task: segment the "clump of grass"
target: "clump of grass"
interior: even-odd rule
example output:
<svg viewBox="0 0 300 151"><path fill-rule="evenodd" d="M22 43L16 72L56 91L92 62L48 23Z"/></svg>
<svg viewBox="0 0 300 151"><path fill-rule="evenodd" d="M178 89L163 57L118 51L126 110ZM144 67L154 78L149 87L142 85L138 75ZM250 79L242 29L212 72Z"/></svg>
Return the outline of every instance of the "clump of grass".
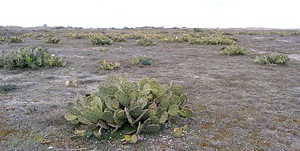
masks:
<svg viewBox="0 0 300 151"><path fill-rule="evenodd" d="M10 38L9 42L12 43L23 43L24 42L24 38L23 40L22 38L17 36L14 36Z"/></svg>
<svg viewBox="0 0 300 151"><path fill-rule="evenodd" d="M287 55L280 54L276 53L268 53L260 56L256 56L254 62L260 64L285 64L290 60Z"/></svg>
<svg viewBox="0 0 300 151"><path fill-rule="evenodd" d="M55 37L48 37L46 41L45 42L49 44L61 44L62 42L59 38Z"/></svg>
<svg viewBox="0 0 300 151"><path fill-rule="evenodd" d="M142 38L138 40L137 39L137 44L143 46L157 45L156 44L156 42L149 38L143 37L145 38Z"/></svg>
<svg viewBox="0 0 300 151"><path fill-rule="evenodd" d="M230 55L245 55L247 54L247 50L246 49L236 45L229 45L231 46L223 47L222 47L220 52L221 54Z"/></svg>
<svg viewBox="0 0 300 151"><path fill-rule="evenodd" d="M90 41L91 41L93 45L111 45L113 42L113 40L106 36L102 35L100 36L92 36L90 37Z"/></svg>

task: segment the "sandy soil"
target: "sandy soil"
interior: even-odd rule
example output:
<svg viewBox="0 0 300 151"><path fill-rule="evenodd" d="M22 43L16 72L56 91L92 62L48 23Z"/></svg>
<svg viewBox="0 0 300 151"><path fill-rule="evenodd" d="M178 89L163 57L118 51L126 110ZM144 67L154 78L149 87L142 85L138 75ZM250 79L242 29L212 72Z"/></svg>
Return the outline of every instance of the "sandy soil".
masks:
<svg viewBox="0 0 300 151"><path fill-rule="evenodd" d="M277 34L263 34L267 31L254 31L261 34L245 34L234 32L234 36L238 39L238 44L248 49L249 54L244 56L236 56L232 57L219 54L218 50L223 46L199 45L193 45L186 43L166 43L158 42L156 46L137 46L135 40L131 39L126 42L115 42L109 46L93 46L90 41L85 39L70 39L64 36L64 32L71 32L76 29L55 29L49 28L41 29L2 27L0 31L7 36L20 35L27 33L54 34L62 39L63 44L44 44L43 37L36 39L24 36L25 42L16 44L1 42L0 47L0 52L7 51L12 51L24 46L46 46L50 52L62 57L68 62L68 66L48 69L26 70L14 70L0 69L0 86L8 85L12 86L0 94L0 150L137 150L300 150L300 35L289 35L281 36ZM179 119L173 122L172 128L167 129L155 135L146 135L137 144L129 145L124 145L118 140L107 140L87 139L74 141L70 140L75 127L64 119L67 102L73 100L77 93L83 94L95 91L100 82L104 82L108 75L120 75L130 80L137 80L145 76L157 78L160 83L167 83L171 81L183 85L184 89L188 94L189 100L188 104L193 108L195 116L189 119ZM265 52L280 52L288 55L292 59L285 65L258 65L253 62L255 56ZM97 62L104 59L111 61L118 61L122 63L121 69L113 71L101 71ZM146 55L154 62L151 66L128 66L129 58ZM171 135L173 127L181 126L188 123L189 128L184 136L180 138L175 138ZM78 87L65 87L65 80L78 79ZM109 51L100 51L103 47L107 47ZM44 144L38 141L39 137L43 138ZM111 32L104 29L98 32ZM245 28L242 32L248 32ZM233 32L233 29L226 32Z"/></svg>

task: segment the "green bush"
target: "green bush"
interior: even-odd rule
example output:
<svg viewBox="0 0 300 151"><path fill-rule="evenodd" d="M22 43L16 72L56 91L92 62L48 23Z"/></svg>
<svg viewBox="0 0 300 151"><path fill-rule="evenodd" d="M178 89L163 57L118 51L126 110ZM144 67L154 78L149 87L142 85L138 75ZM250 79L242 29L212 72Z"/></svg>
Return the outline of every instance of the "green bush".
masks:
<svg viewBox="0 0 300 151"><path fill-rule="evenodd" d="M106 83L100 84L96 93L83 96L78 95L74 102L70 102L67 106L68 111L65 115L65 119L76 125L81 125L78 130L74 130L77 137L89 137L93 135L98 138L102 138L103 130L107 131L112 130L111 134L113 134L120 129L125 129L125 127L132 127L126 133L139 135L143 132L157 132L162 129L163 125L167 122L170 122L170 119L178 116L185 117L190 117L194 114L190 107L186 106L187 96L180 85L166 84L162 85L155 79L148 80L144 78L137 82L129 82L123 78L111 76Z"/></svg>
<svg viewBox="0 0 300 151"><path fill-rule="evenodd" d="M92 36L90 37L90 41L91 41L93 45L111 45L113 42L114 41L106 36L102 35L100 36Z"/></svg>
<svg viewBox="0 0 300 151"><path fill-rule="evenodd" d="M246 55L247 53L246 49L235 45L229 45L231 46L223 47L222 47L220 52L221 54L232 55Z"/></svg>
<svg viewBox="0 0 300 151"><path fill-rule="evenodd" d="M148 59L146 56L143 57L140 56L136 57L130 60L131 64L134 65L142 64L143 65L151 65L152 63L149 57Z"/></svg>
<svg viewBox="0 0 300 151"><path fill-rule="evenodd" d="M101 69L106 70L114 70L119 68L121 64L116 62L117 63L107 62L104 60L102 61L100 61L99 64Z"/></svg>
<svg viewBox="0 0 300 151"><path fill-rule="evenodd" d="M19 50L11 52L4 52L2 53L2 57L0 59L0 67L4 67L8 69L23 68L30 68L34 69L38 67L46 67L63 66L67 63L62 61L62 60L63 59L58 57L53 54L49 55L46 48L38 47L23 47L25 48L20 48Z"/></svg>
<svg viewBox="0 0 300 151"><path fill-rule="evenodd" d="M138 40L137 39L137 44L140 45L145 46L156 45L156 41L155 43L152 39L148 38L144 38L146 37L142 38Z"/></svg>
<svg viewBox="0 0 300 151"><path fill-rule="evenodd" d="M61 44L62 42L59 38L55 37L48 37L46 41L44 42L51 44Z"/></svg>
<svg viewBox="0 0 300 151"><path fill-rule="evenodd" d="M276 53L268 53L260 56L256 56L254 62L260 64L283 64L287 63L290 60L287 55L280 54Z"/></svg>
<svg viewBox="0 0 300 151"><path fill-rule="evenodd" d="M22 37L14 36L10 38L9 42L12 43L22 43L25 41L21 38Z"/></svg>

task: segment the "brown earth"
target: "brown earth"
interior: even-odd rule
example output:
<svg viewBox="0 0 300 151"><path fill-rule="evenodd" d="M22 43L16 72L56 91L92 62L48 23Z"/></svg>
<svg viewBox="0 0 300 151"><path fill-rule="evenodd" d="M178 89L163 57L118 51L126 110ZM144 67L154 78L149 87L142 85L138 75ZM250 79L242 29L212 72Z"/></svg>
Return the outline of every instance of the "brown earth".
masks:
<svg viewBox="0 0 300 151"><path fill-rule="evenodd" d="M50 52L62 57L68 62L67 66L47 69L39 69L35 70L23 69L14 70L0 69L0 85L10 85L11 87L0 93L0 150L300 150L300 35L256 34L249 34L237 33L233 30L223 30L229 32L234 32L233 36L238 39L237 43L248 50L250 54L243 56L230 56L222 55L217 51L223 46L213 45L193 45L186 43L166 43L158 42L156 46L137 46L135 40L130 39L126 42L115 42L109 46L93 46L90 41L85 39L78 39L74 40L63 36L65 32L72 32L72 29L34 29L37 34L53 33L62 39L63 44L44 44L43 38L39 39L24 36L25 42L16 44L1 42L0 47L0 52L11 51L24 46L46 46ZM93 138L73 141L69 139L73 134L75 127L64 119L67 102L74 99L77 93L83 94L96 91L98 85L106 79L108 75L119 75L133 81L137 80L143 77L154 77L161 83L167 83L171 81L182 85L189 98L189 104L194 111L194 117L187 119L176 119L171 128L167 128L155 135L146 135L136 144L123 145L119 140L98 140ZM255 56L265 52L279 52L289 55L291 59L286 65L258 65L253 62ZM118 61L122 63L121 69L113 71L101 71L97 63L103 59L111 61ZM154 62L151 66L128 66L129 58L146 55ZM31 28L10 28L2 27L0 30L8 36L33 32ZM189 125L184 137L176 138L172 136L172 128L185 125ZM78 79L78 87L65 87L65 80ZM109 51L99 51L105 47ZM264 33L267 31L254 31L258 33ZM247 28L240 31L247 32ZM103 29L100 31L111 32Z"/></svg>

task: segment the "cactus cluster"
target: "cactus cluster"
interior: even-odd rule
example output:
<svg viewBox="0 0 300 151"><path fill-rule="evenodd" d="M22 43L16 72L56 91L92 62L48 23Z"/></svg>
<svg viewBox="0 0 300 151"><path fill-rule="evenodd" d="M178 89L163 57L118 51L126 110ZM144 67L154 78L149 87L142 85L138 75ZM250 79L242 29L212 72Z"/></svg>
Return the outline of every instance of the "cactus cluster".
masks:
<svg viewBox="0 0 300 151"><path fill-rule="evenodd" d="M100 61L99 64L101 69L106 70L113 70L118 69L121 65L121 64L117 62L113 63L114 62L108 62L104 60L102 61Z"/></svg>
<svg viewBox="0 0 300 151"><path fill-rule="evenodd" d="M24 41L24 39L20 37L16 36L12 36L14 37L10 37L9 42L12 43L23 43Z"/></svg>
<svg viewBox="0 0 300 151"><path fill-rule="evenodd" d="M9 69L22 68L30 68L34 69L38 67L48 67L59 66L63 66L67 63L62 61L62 58L58 57L53 54L49 55L46 48L38 47L23 47L25 48L20 48L19 50L11 52L4 52L2 53L2 57L0 57L0 67L4 67Z"/></svg>
<svg viewBox="0 0 300 151"><path fill-rule="evenodd" d="M143 56L137 56L139 57L132 58L130 61L132 65L140 65L138 64L147 65L151 65L152 63L152 61L150 60L151 59L145 56L141 57Z"/></svg>
<svg viewBox="0 0 300 151"><path fill-rule="evenodd" d="M262 64L284 64L288 62L290 60L287 55L280 54L276 53L268 53L260 56L256 56L255 60L254 61L255 63Z"/></svg>
<svg viewBox="0 0 300 151"><path fill-rule="evenodd" d="M91 41L93 45L111 45L113 42L113 40L108 37L104 35L100 35L98 36L92 36L90 37L90 41Z"/></svg>
<svg viewBox="0 0 300 151"><path fill-rule="evenodd" d="M137 45L148 46L152 45L156 45L156 42L149 38L145 37L142 38L138 40L137 41Z"/></svg>
<svg viewBox="0 0 300 151"><path fill-rule="evenodd" d="M170 121L171 117L179 116L186 117L191 117L193 113L190 107L185 105L188 99L185 93L184 94L181 85L165 84L163 85L159 84L157 80L153 78L149 80L144 78L137 82L129 82L125 79L120 77L110 76L106 83L100 84L98 88L98 91L91 95L84 96L78 95L75 101L68 104L68 111L65 115L65 119L74 124L83 124L88 125L85 130L79 130L80 133L76 132L77 135L82 136L90 136L94 135L95 137L100 138L103 129L115 128L111 133L115 132L126 124L128 124L135 129L135 130L130 133L135 133L136 136L144 132L156 132L160 130L162 125L167 122Z"/></svg>
<svg viewBox="0 0 300 151"><path fill-rule="evenodd" d="M45 43L52 44L61 44L62 42L59 38L52 36L50 37L48 37L45 42Z"/></svg>
<svg viewBox="0 0 300 151"><path fill-rule="evenodd" d="M230 55L245 55L247 54L247 50L246 49L236 45L229 45L231 46L223 47L222 47L220 52L221 54Z"/></svg>

